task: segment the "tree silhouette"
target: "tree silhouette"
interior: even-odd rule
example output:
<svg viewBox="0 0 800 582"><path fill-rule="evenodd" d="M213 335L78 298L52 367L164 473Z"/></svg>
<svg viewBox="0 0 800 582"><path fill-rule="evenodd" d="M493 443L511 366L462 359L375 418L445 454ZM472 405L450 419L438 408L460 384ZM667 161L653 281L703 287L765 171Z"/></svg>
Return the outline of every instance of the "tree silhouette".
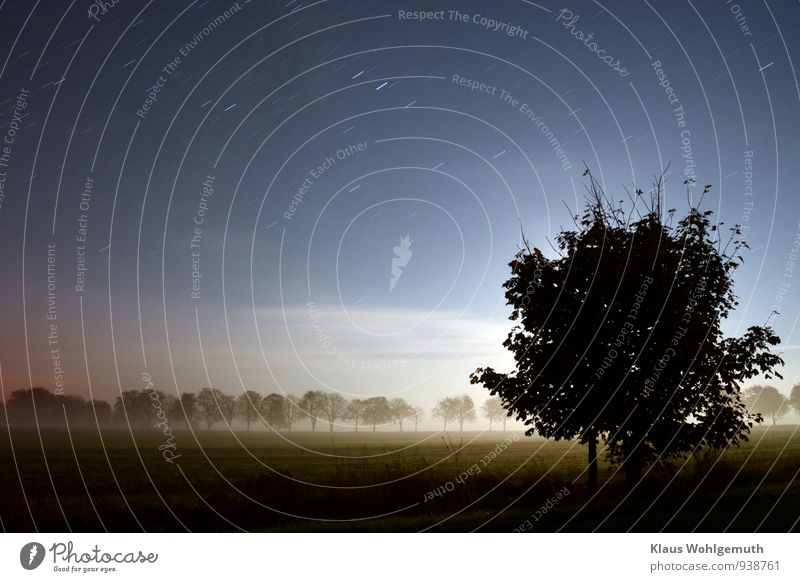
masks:
<svg viewBox="0 0 800 582"><path fill-rule="evenodd" d="M398 425L400 432L403 432L403 424L404 420L413 417L413 408L409 405L407 401L401 398L393 398L389 403L389 414L392 421Z"/></svg>
<svg viewBox="0 0 800 582"><path fill-rule="evenodd" d="M409 418L413 419L414 423L414 432L417 432L418 426L419 421L424 417L425 411L420 407L416 406L412 407Z"/></svg>
<svg viewBox="0 0 800 582"><path fill-rule="evenodd" d="M744 390L744 401L749 409L753 412L762 415L771 419L773 427L777 420L786 414L789 410L789 400L774 387L770 386L755 385Z"/></svg>
<svg viewBox="0 0 800 582"><path fill-rule="evenodd" d="M280 394L272 393L262 398L259 404L259 410L260 416L264 421L268 430L278 431L277 429L288 426L287 412L297 412L296 408L292 407L291 411L287 409L287 398ZM294 415L291 419L294 420Z"/></svg>
<svg viewBox="0 0 800 582"><path fill-rule="evenodd" d="M453 412L455 418L459 424L459 431L463 433L463 428L464 422L474 422L476 419L476 412L474 402L470 396L466 395L461 395L463 396L454 398Z"/></svg>
<svg viewBox="0 0 800 582"><path fill-rule="evenodd" d="M113 414L116 421L127 425L131 427L140 426L144 426L148 424L153 413L153 408L147 392L138 390L127 390L121 392L117 398L114 405Z"/></svg>
<svg viewBox="0 0 800 582"><path fill-rule="evenodd" d="M366 424L372 426L372 431L375 432L377 424L383 423L390 420L390 410L388 400L384 397L373 397L365 400L365 407L363 415L363 418Z"/></svg>
<svg viewBox="0 0 800 582"><path fill-rule="evenodd" d="M325 404L327 399L325 393L313 390L305 392L300 400L299 405L302 410L304 415L310 420L313 433L316 429L316 424L324 410Z"/></svg>
<svg viewBox="0 0 800 582"><path fill-rule="evenodd" d="M297 396L289 394L284 399L284 406L283 410L284 416L284 421L288 431L291 432L293 424L303 416L303 411L300 405L300 400Z"/></svg>
<svg viewBox="0 0 800 582"><path fill-rule="evenodd" d="M198 414L197 397L194 393L187 392L181 393L179 403L180 410L187 428L191 427L196 419Z"/></svg>
<svg viewBox="0 0 800 582"><path fill-rule="evenodd" d="M443 430L446 430L448 422L455 416L456 399L452 397L446 397L439 400L432 410L432 416L443 420Z"/></svg>
<svg viewBox="0 0 800 582"><path fill-rule="evenodd" d="M558 257L550 259L526 243L510 264L512 275L504 286L514 325L504 344L513 354L517 369L508 374L481 367L470 378L501 398L505 407L529 427L526 432L557 439L577 439L588 446L590 491L597 487L597 439L603 437L610 461L622 462L629 481L638 481L643 465L658 459L681 456L705 446L735 445L744 440L755 419L749 415L740 397L741 382L762 372L769 379L783 360L769 349L780 341L770 327L751 326L741 338L723 338L721 324L738 302L732 290L732 273L742 260L740 250L747 246L736 226L726 242L719 239L719 225L710 223L712 212L693 207L674 225L674 210L662 211L662 179L657 177L649 202L638 188L629 210L609 200L592 175L584 215L575 217L575 230L562 230L556 237Z"/></svg>
<svg viewBox="0 0 800 582"><path fill-rule="evenodd" d="M246 430L250 431L251 424L259 419L261 413L263 402L263 398L261 394L252 390L248 390L238 396L237 401L238 414L246 424Z"/></svg>
<svg viewBox="0 0 800 582"><path fill-rule="evenodd" d="M218 389L213 389L206 387L198 391L197 400L198 415L205 422L207 430L210 430L211 426L223 418L218 402L223 395Z"/></svg>
<svg viewBox="0 0 800 582"><path fill-rule="evenodd" d="M337 420L341 419L345 414L348 402L344 397L337 393L326 393L324 396L324 400L321 413L323 418L329 422L330 432L333 432L334 424Z"/></svg>
<svg viewBox="0 0 800 582"><path fill-rule="evenodd" d="M366 405L365 401L361 399L353 399L348 404L345 412L346 418L353 421L355 432L358 432L359 423L362 419Z"/></svg>

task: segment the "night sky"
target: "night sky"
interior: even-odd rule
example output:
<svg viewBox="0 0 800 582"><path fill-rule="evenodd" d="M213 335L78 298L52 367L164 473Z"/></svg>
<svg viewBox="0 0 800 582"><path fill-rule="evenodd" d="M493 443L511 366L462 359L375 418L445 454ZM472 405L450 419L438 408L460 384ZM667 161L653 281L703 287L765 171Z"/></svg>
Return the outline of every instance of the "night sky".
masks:
<svg viewBox="0 0 800 582"><path fill-rule="evenodd" d="M705 184L714 185L702 202L727 224L742 223L751 248L735 278L741 304L725 325L731 335L769 319L782 339L786 379L775 384L786 393L800 375L800 271L795 273L792 253L800 251L800 90L793 63L800 63L797 2L572 2L567 6L527 0L439 2L337 1L161 2L17 1L0 0L0 252L2 256L0 362L4 392L32 385L111 400L123 389L143 389L142 372L150 372L158 388L172 394L211 385L228 393L333 390L352 396L400 396L426 407L443 395L470 392L479 402L486 396L467 382L478 365L512 366L501 344L510 326L501 286L523 234L548 255L549 242L583 202L586 166L617 201L667 168L666 208L687 209L686 177L697 179L689 194L695 202Z"/></svg>

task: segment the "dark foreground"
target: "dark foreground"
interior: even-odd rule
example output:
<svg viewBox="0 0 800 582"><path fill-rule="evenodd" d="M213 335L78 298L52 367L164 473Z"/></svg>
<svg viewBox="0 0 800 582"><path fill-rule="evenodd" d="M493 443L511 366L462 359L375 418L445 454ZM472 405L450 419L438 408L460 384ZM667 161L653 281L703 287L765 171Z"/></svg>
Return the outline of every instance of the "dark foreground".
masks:
<svg viewBox="0 0 800 582"><path fill-rule="evenodd" d="M757 430L743 448L653 468L632 491L611 466L601 465L601 491L591 500L584 489L585 448L569 443L524 438L515 433L450 433L446 441L440 433L273 433L178 432L174 462L166 462L158 447L165 442L160 434L146 431L132 438L125 430L104 430L101 437L96 431L55 429L0 429L0 522L4 531L384 531L637 531L776 532L797 531L800 514L800 436L793 425Z"/></svg>

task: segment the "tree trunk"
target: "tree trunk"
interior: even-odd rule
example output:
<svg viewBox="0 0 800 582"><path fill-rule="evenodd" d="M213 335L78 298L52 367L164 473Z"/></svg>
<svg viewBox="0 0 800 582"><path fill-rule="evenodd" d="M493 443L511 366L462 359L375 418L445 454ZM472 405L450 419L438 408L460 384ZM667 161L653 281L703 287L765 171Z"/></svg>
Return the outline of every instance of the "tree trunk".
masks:
<svg viewBox="0 0 800 582"><path fill-rule="evenodd" d="M246 427L247 432L251 431L250 430L250 427L251 421L249 417L247 417L246 422L247 429Z"/></svg>
<svg viewBox="0 0 800 582"><path fill-rule="evenodd" d="M588 447L588 491L589 495L593 495L597 492L598 484L597 442L597 434L592 430L589 434L587 443Z"/></svg>
<svg viewBox="0 0 800 582"><path fill-rule="evenodd" d="M490 423L489 431L491 432L492 430L493 425L493 421L490 417L489 421Z"/></svg>
<svg viewBox="0 0 800 582"><path fill-rule="evenodd" d="M506 423L507 417L504 417L503 420L503 431L506 431Z"/></svg>
<svg viewBox="0 0 800 582"><path fill-rule="evenodd" d="M372 432L376 432L376 423L373 423L372 426Z"/></svg>
<svg viewBox="0 0 800 582"><path fill-rule="evenodd" d="M330 424L330 432L333 432L334 425L334 421L332 419L329 424Z"/></svg>
<svg viewBox="0 0 800 582"><path fill-rule="evenodd" d="M459 431L462 432L463 432L463 419L459 419Z"/></svg>
<svg viewBox="0 0 800 582"><path fill-rule="evenodd" d="M403 432L403 421L401 420L397 423L399 424L399 428L400 432Z"/></svg>

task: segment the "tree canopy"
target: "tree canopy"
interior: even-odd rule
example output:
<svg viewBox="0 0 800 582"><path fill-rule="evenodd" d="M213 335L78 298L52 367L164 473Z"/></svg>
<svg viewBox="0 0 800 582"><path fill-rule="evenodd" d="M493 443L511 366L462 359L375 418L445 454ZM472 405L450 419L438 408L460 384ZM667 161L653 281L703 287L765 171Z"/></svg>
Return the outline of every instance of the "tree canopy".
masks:
<svg viewBox="0 0 800 582"><path fill-rule="evenodd" d="M527 435L536 430L545 437L573 439L589 444L590 487L596 479L596 439L603 438L610 460L623 462L630 478L638 476L644 463L685 454L705 445L722 446L743 441L756 418L749 413L740 397L742 382L759 374L769 379L783 360L769 349L780 341L769 326L752 326L740 337L724 337L720 326L737 304L731 275L742 261L741 250L747 246L737 227L722 241L719 224L712 222L712 212L700 210L701 199L677 222L674 209L663 211L662 178L657 178L649 198L638 188L629 205L611 201L591 174L584 214L574 217L574 229L563 229L555 238L556 257L550 258L526 243L510 263L511 275L504 285L514 325L503 345L511 351L516 363L514 371L506 374L487 367L477 369L470 379L501 398L504 406L528 426Z"/></svg>

